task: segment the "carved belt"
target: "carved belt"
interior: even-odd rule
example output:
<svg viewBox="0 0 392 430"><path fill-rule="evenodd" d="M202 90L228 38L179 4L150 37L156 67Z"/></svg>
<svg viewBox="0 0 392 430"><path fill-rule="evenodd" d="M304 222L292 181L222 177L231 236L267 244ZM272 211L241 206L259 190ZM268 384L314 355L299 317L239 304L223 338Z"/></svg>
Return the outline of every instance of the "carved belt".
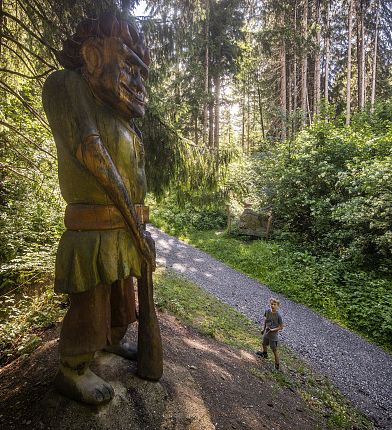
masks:
<svg viewBox="0 0 392 430"><path fill-rule="evenodd" d="M74 204L68 204L65 211L64 221L65 227L69 230L85 231L92 230L106 230L123 228L127 228L127 225L119 210L113 205ZM149 222L149 207L147 206L136 204L135 208L137 216L140 222L144 224Z"/></svg>

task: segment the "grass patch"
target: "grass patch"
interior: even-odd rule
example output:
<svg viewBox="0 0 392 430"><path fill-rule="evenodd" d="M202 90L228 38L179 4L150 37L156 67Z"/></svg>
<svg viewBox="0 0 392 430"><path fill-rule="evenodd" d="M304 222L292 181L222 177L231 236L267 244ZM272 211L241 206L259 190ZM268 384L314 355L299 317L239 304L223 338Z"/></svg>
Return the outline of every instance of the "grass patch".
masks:
<svg viewBox="0 0 392 430"><path fill-rule="evenodd" d="M159 269L154 276L156 305L161 309L173 314L186 324L191 326L204 335L210 336L232 347L253 351L259 348L261 335L259 326L228 305L223 303L194 284L175 274ZM302 397L306 403L308 408L328 422L328 428L337 430L362 429L374 429L373 425L362 415L355 410L338 390L325 378L316 374L296 355L283 345L280 349L281 353L281 361L284 367L284 372L277 372L273 370L272 362L268 361L259 366L251 366L248 370L254 376L273 385L273 389L288 389Z"/></svg>
<svg viewBox="0 0 392 430"><path fill-rule="evenodd" d="M219 260L269 286L273 291L281 293L297 302L304 304L346 327L351 329L392 352L392 281L363 271L351 271L340 261L330 258L318 258L304 251L300 251L289 244L258 240L250 241L229 237L222 232L212 231L190 231L179 236L184 240L207 252Z"/></svg>
<svg viewBox="0 0 392 430"><path fill-rule="evenodd" d="M248 350L254 350L259 347L259 328L243 315L237 312L232 308L219 301L210 294L191 283L186 281L182 278L169 273L159 270L155 276L155 298L157 306L177 316L181 321L194 327L202 334L212 337L231 346Z"/></svg>

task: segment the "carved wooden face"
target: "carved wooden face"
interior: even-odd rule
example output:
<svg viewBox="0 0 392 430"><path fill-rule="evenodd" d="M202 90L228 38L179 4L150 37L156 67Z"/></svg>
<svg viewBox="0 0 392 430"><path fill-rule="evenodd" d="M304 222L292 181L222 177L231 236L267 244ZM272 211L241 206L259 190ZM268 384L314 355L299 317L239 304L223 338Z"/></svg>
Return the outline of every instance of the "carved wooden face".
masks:
<svg viewBox="0 0 392 430"><path fill-rule="evenodd" d="M82 70L89 83L94 96L117 111L122 115L126 117L142 117L145 113L145 100L146 92L144 84L144 80L148 78L148 69L138 56L119 39L115 38L105 38L103 39L90 39L85 42L82 48L82 54L85 64Z"/></svg>

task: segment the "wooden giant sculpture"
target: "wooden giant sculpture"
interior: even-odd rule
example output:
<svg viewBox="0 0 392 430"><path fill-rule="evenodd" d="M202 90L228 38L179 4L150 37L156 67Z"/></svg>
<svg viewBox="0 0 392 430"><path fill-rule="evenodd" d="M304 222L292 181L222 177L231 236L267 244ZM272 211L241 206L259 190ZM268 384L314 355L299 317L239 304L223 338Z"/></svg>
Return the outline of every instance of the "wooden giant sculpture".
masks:
<svg viewBox="0 0 392 430"><path fill-rule="evenodd" d="M133 123L133 118L142 117L145 112L145 92L144 80L148 77L149 54L141 34L127 17L105 14L96 20L86 18L78 26L75 34L65 41L58 57L65 70L55 72L47 78L43 92L43 103L57 146L60 189L66 202L65 221L66 230L59 243L56 262L55 291L69 294L71 304L63 322L59 344L60 366L55 382L58 389L67 396L89 404L100 404L111 400L114 395L112 386L94 374L89 368L95 352L103 349L138 362L138 375L144 379L157 380L162 376L162 352L160 332L153 302L152 273L155 267L155 254L154 243L145 228L147 209L143 204L146 188L144 165L144 151L140 133ZM138 278L139 317L138 350L122 340L129 325L136 320L135 301L132 277Z"/></svg>

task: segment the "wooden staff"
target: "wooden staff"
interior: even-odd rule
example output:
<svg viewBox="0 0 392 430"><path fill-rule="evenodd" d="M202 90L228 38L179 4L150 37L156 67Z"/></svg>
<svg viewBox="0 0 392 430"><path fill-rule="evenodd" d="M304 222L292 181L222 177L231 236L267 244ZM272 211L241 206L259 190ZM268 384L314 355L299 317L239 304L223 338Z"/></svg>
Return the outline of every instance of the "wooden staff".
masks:
<svg viewBox="0 0 392 430"><path fill-rule="evenodd" d="M155 257L153 262L142 261L141 270L141 277L138 281L139 316L138 335L138 366L137 373L141 378L151 380L159 380L163 372L163 363L162 344L160 330L154 304L153 293L153 283L152 274L155 267ZM148 219L148 209L144 207L144 213L140 214L143 221L144 227Z"/></svg>
<svg viewBox="0 0 392 430"><path fill-rule="evenodd" d="M137 373L141 378L151 380L159 380L163 372L163 366L162 345L159 325L155 310L153 295L153 290L152 269L150 264L143 262L141 278L138 281L139 316L138 335L138 366Z"/></svg>

